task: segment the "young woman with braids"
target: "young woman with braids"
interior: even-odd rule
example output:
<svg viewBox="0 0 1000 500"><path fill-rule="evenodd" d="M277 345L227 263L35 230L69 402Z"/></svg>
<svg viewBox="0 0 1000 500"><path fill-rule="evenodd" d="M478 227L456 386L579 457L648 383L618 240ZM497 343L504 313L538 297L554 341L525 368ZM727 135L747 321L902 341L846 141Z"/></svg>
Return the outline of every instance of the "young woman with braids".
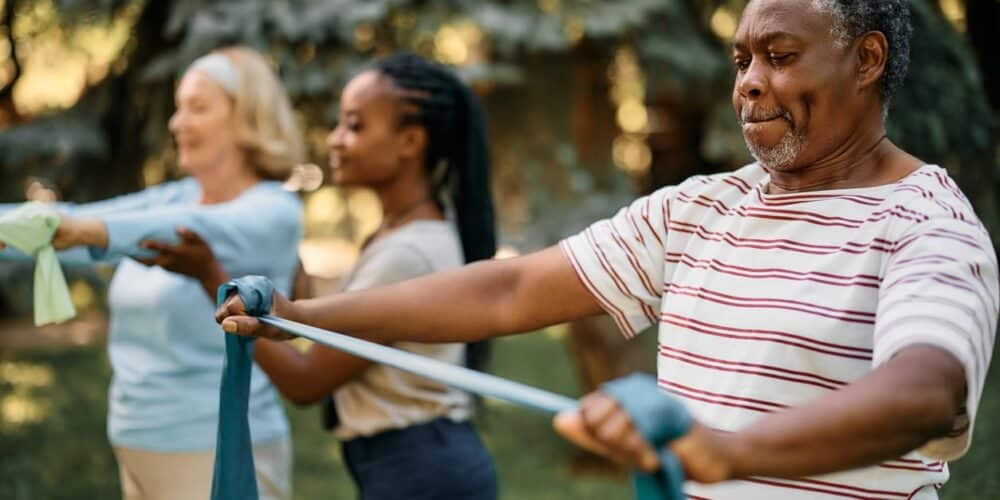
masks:
<svg viewBox="0 0 1000 500"><path fill-rule="evenodd" d="M494 217L489 182L489 160L483 115L476 97L446 68L409 53L384 58L351 80L342 92L339 124L328 136L331 172L336 185L373 188L381 202L384 216L380 228L367 240L359 260L347 276L342 291L355 291L413 278L492 257L495 252ZM303 354L289 344L264 340L255 345L255 359L283 395L298 404L312 404L332 396L332 404L325 405L327 423L342 442L344 458L364 500L410 498L433 499L495 499L496 483L493 461L469 421L473 404L468 394L390 367L382 366L315 343ZM166 266L191 269L211 291L228 279L211 257L208 247L189 241L179 246L157 245ZM399 342L394 347L453 363L479 367L484 359L486 344L435 344Z"/></svg>

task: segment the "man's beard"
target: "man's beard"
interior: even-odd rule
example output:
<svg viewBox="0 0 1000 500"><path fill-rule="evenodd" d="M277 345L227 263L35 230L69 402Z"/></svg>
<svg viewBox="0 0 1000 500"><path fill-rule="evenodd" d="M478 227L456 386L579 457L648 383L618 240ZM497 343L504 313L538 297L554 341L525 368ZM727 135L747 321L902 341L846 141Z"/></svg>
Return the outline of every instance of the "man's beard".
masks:
<svg viewBox="0 0 1000 500"><path fill-rule="evenodd" d="M789 122L789 128L781 138L778 143L772 146L766 146L753 142L744 131L743 134L745 142L751 154L761 166L769 170L780 170L790 167L794 161L804 149L806 144L805 134L794 129L791 115L786 111L781 111L780 115ZM741 128L755 114L761 114L751 112L750 108L744 106L739 120Z"/></svg>

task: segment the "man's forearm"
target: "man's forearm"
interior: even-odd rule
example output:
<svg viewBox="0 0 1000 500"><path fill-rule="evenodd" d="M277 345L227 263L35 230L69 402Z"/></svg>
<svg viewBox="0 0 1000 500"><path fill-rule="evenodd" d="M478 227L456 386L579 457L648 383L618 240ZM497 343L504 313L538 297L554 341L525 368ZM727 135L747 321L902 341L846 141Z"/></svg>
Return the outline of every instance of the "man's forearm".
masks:
<svg viewBox="0 0 1000 500"><path fill-rule="evenodd" d="M703 431L677 441L671 446L685 461L703 467L718 466L725 470L726 480L751 476L794 477L827 473L871 465L897 458L951 431L957 411L964 399L964 373L960 363L948 353L929 346L916 346L906 350L866 377L813 403L769 416L738 432Z"/></svg>

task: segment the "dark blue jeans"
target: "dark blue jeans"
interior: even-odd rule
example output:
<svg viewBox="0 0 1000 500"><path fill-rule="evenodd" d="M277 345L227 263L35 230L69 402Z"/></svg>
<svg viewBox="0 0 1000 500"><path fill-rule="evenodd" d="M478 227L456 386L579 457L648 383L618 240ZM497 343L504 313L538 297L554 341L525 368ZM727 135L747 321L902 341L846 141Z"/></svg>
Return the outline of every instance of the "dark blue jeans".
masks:
<svg viewBox="0 0 1000 500"><path fill-rule="evenodd" d="M483 445L473 427L467 422L457 423L442 418L423 424L381 433L371 437L357 438L343 443L342 448L345 462L360 491L359 498L363 500L465 500L495 500L497 496L496 475L492 458Z"/></svg>

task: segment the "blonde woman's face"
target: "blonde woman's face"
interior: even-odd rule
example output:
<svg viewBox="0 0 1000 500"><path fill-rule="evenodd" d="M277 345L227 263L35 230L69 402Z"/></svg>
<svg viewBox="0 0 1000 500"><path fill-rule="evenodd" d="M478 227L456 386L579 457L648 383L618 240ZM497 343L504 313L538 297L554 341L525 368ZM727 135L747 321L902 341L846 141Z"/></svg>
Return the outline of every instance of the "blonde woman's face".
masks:
<svg viewBox="0 0 1000 500"><path fill-rule="evenodd" d="M212 79L200 71L192 70L184 75L175 93L175 112L169 121L168 127L176 142L179 166L185 172L193 175L221 164L239 152L233 120L233 105L232 100L223 88Z"/></svg>

